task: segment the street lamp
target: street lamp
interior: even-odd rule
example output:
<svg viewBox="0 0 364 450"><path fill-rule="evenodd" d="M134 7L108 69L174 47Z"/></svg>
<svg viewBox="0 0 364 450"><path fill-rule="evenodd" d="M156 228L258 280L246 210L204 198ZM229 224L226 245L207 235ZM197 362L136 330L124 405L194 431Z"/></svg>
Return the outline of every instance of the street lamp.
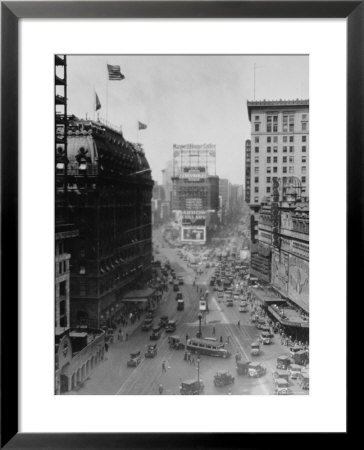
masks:
<svg viewBox="0 0 364 450"><path fill-rule="evenodd" d="M202 338L201 321L202 321L202 314L200 311L198 315L199 325L199 330L197 334L198 339L199 338Z"/></svg>
<svg viewBox="0 0 364 450"><path fill-rule="evenodd" d="M197 363L198 379L198 385L200 385L200 376L199 378L200 370L200 356L198 355L197 359Z"/></svg>

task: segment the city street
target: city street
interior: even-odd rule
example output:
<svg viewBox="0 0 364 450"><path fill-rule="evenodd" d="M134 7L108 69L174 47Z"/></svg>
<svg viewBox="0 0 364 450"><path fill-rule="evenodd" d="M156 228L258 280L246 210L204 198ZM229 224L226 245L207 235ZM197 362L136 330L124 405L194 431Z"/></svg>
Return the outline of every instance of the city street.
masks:
<svg viewBox="0 0 364 450"><path fill-rule="evenodd" d="M209 288L208 308L201 320L202 337L216 338L219 342L221 336L226 348L231 354L231 358L226 359L200 355L199 375L205 386L204 394L237 394L250 395L273 394L275 387L272 374L276 369L277 356L289 355L289 348L280 344L280 336L276 334L271 345L261 345L261 354L255 357L250 355L250 344L257 339L260 333L250 321L250 311L243 313L238 311L238 301L234 301L234 307L227 307L222 299L218 299L216 294L209 286L209 280L214 268L205 269L204 273L196 277L196 286L192 286L195 276L194 270L188 267L187 262L178 257L176 249L165 247L160 230L156 230L154 237L154 242L158 248L158 256L160 260L168 260L175 271L177 277L182 276L185 284L179 287L185 301L185 310L177 311L176 293L172 288L172 284L168 284L168 292L164 293L155 315L154 324L158 323L160 316L165 315L177 321L177 330L170 334L164 331L158 341L149 341L150 332L141 330L141 321L125 342L117 341L110 345L106 358L76 392L71 390L70 394L76 394L159 395L159 387L163 386L163 394L175 395L179 393L180 382L198 378L197 357L191 363L184 359L184 350L169 349L168 335L179 335L186 344L186 336L195 337L199 327L198 321L200 290L204 292ZM258 361L266 367L267 374L259 378L251 378L246 375L237 375L235 354L241 355L243 360ZM213 382L215 373L219 371L229 371L235 378L235 383L224 387L215 387ZM141 350L142 361L136 368L126 367L130 352ZM157 355L153 358L145 358L144 354L149 343L157 343ZM308 393L300 388L295 380L290 380L290 388L293 394L303 394ZM165 361L165 372L162 368Z"/></svg>

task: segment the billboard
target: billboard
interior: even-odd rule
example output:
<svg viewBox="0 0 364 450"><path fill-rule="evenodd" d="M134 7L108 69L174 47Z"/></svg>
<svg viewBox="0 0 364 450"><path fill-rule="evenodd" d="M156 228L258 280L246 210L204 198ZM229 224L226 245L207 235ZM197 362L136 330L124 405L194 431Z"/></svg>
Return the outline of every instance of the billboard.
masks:
<svg viewBox="0 0 364 450"><path fill-rule="evenodd" d="M203 178L206 178L206 171L205 167L183 167L183 171L182 172L181 177L190 181L194 181L199 180Z"/></svg>
<svg viewBox="0 0 364 450"><path fill-rule="evenodd" d="M181 237L181 241L185 242L188 241L192 241L198 243L204 243L206 239L206 227L183 227L182 225L181 232L182 236Z"/></svg>
<svg viewBox="0 0 364 450"><path fill-rule="evenodd" d="M288 266L289 262L288 259L288 255L282 252L273 251L272 255L271 272L271 284L279 290L282 294L287 295L288 289Z"/></svg>
<svg viewBox="0 0 364 450"><path fill-rule="evenodd" d="M195 211L182 211L182 226L200 226L204 227L206 224L206 212L197 210Z"/></svg>
<svg viewBox="0 0 364 450"><path fill-rule="evenodd" d="M309 263L301 258L291 255L289 257L289 267L288 290L288 296L300 306L307 311L309 307Z"/></svg>

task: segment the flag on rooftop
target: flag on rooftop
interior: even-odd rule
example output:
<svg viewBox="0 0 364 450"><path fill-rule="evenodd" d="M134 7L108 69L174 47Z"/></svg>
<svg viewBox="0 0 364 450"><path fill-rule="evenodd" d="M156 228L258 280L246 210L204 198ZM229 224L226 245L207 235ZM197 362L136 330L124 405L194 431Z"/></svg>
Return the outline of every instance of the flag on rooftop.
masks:
<svg viewBox="0 0 364 450"><path fill-rule="evenodd" d="M99 110L100 108L101 110L101 103L98 96L96 92L95 93L95 111Z"/></svg>
<svg viewBox="0 0 364 450"><path fill-rule="evenodd" d="M126 77L121 73L120 69L120 66L118 65L111 65L107 64L107 67L109 76L109 80L122 80Z"/></svg>
<svg viewBox="0 0 364 450"><path fill-rule="evenodd" d="M142 123L143 122L138 121L138 129L141 130L146 129L147 127L147 125Z"/></svg>

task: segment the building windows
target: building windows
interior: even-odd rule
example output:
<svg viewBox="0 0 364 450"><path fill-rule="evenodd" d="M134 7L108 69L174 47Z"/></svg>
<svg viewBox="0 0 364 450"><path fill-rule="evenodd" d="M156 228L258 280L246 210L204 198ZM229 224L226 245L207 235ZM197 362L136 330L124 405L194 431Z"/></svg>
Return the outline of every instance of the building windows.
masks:
<svg viewBox="0 0 364 450"><path fill-rule="evenodd" d="M290 153L293 153L294 151L294 146L290 146L289 149Z"/></svg>
<svg viewBox="0 0 364 450"><path fill-rule="evenodd" d="M301 181L303 182L301 183L306 183L306 176L302 176Z"/></svg>
<svg viewBox="0 0 364 450"><path fill-rule="evenodd" d="M307 136L302 136L302 142L307 142Z"/></svg>
<svg viewBox="0 0 364 450"><path fill-rule="evenodd" d="M267 115L267 132L271 133L272 132L278 132L278 115Z"/></svg>
<svg viewBox="0 0 364 450"><path fill-rule="evenodd" d="M277 173L277 167L273 167L273 173Z"/></svg>
<svg viewBox="0 0 364 450"><path fill-rule="evenodd" d="M289 172L290 174L294 174L294 166L290 166L289 168Z"/></svg>
<svg viewBox="0 0 364 450"><path fill-rule="evenodd" d="M287 152L287 146L283 146L283 152Z"/></svg>
<svg viewBox="0 0 364 450"><path fill-rule="evenodd" d="M302 174L306 174L306 166L302 166L301 170Z"/></svg>
<svg viewBox="0 0 364 450"><path fill-rule="evenodd" d="M266 180L267 183L270 183L271 181L271 177L267 177Z"/></svg>
<svg viewBox="0 0 364 450"><path fill-rule="evenodd" d="M276 153L278 152L278 147L276 146L273 147L273 152Z"/></svg>
<svg viewBox="0 0 364 450"><path fill-rule="evenodd" d="M288 115L283 115L283 129L282 127L283 132L288 132Z"/></svg>
<svg viewBox="0 0 364 450"><path fill-rule="evenodd" d="M303 122L302 125L302 131L307 131L307 123Z"/></svg>
<svg viewBox="0 0 364 450"><path fill-rule="evenodd" d="M260 125L261 124L257 123L255 125L255 132L259 132L260 130Z"/></svg>
<svg viewBox="0 0 364 450"><path fill-rule="evenodd" d="M255 116L255 120L258 121L259 121L259 116Z"/></svg>
<svg viewBox="0 0 364 450"><path fill-rule="evenodd" d="M269 136L267 136L267 143L270 143L271 141L271 137Z"/></svg>
<svg viewBox="0 0 364 450"><path fill-rule="evenodd" d="M271 188L269 187L267 187L266 190L267 193L270 193L271 192Z"/></svg>
<svg viewBox="0 0 364 450"><path fill-rule="evenodd" d="M254 190L255 193L258 193L259 191L259 187L255 187Z"/></svg>
<svg viewBox="0 0 364 450"><path fill-rule="evenodd" d="M286 143L288 138L288 136L283 136L283 143Z"/></svg>
<svg viewBox="0 0 364 450"><path fill-rule="evenodd" d="M267 163L271 163L271 157L267 157Z"/></svg>
<svg viewBox="0 0 364 450"><path fill-rule="evenodd" d="M271 167L267 167L266 170L267 173L271 173Z"/></svg>
<svg viewBox="0 0 364 450"><path fill-rule="evenodd" d="M290 136L289 138L289 142L292 142L290 143L294 142L294 136Z"/></svg>
<svg viewBox="0 0 364 450"><path fill-rule="evenodd" d="M278 161L277 162L278 157L273 157L273 163L277 163Z"/></svg>
<svg viewBox="0 0 364 450"><path fill-rule="evenodd" d="M255 156L254 161L255 163L259 163L259 156Z"/></svg>
<svg viewBox="0 0 364 450"><path fill-rule="evenodd" d="M254 173L257 174L259 173L259 167L255 167L254 169Z"/></svg>
<svg viewBox="0 0 364 450"><path fill-rule="evenodd" d="M255 136L255 143L259 143L259 137L257 136Z"/></svg>
<svg viewBox="0 0 364 450"><path fill-rule="evenodd" d="M289 158L289 163L294 163L294 158L295 157L291 156Z"/></svg>
<svg viewBox="0 0 364 450"><path fill-rule="evenodd" d="M302 146L302 152L306 152L306 146Z"/></svg>
<svg viewBox="0 0 364 450"><path fill-rule="evenodd" d="M255 147L255 153L259 153L259 147Z"/></svg>
<svg viewBox="0 0 364 450"><path fill-rule="evenodd" d="M289 132L294 132L294 115L289 115Z"/></svg>
<svg viewBox="0 0 364 450"><path fill-rule="evenodd" d="M276 143L278 143L278 136L274 136L273 138L273 142Z"/></svg>
<svg viewBox="0 0 364 450"><path fill-rule="evenodd" d="M255 177L254 180L255 183L259 183L259 177Z"/></svg>
<svg viewBox="0 0 364 450"><path fill-rule="evenodd" d="M59 292L60 296L65 296L66 294L66 281L63 281L59 283Z"/></svg>
<svg viewBox="0 0 364 450"><path fill-rule="evenodd" d="M283 163L287 163L287 156L283 156Z"/></svg>
<svg viewBox="0 0 364 450"><path fill-rule="evenodd" d="M254 197L254 203L258 203L259 201L259 197Z"/></svg>
<svg viewBox="0 0 364 450"><path fill-rule="evenodd" d="M302 163L306 163L307 159L307 157L306 156L302 156Z"/></svg>
<svg viewBox="0 0 364 450"><path fill-rule="evenodd" d="M305 121L307 120L307 114L303 114L302 116L302 120Z"/></svg>
<svg viewBox="0 0 364 450"><path fill-rule="evenodd" d="M283 168L283 173L287 173L287 168L285 165Z"/></svg>

